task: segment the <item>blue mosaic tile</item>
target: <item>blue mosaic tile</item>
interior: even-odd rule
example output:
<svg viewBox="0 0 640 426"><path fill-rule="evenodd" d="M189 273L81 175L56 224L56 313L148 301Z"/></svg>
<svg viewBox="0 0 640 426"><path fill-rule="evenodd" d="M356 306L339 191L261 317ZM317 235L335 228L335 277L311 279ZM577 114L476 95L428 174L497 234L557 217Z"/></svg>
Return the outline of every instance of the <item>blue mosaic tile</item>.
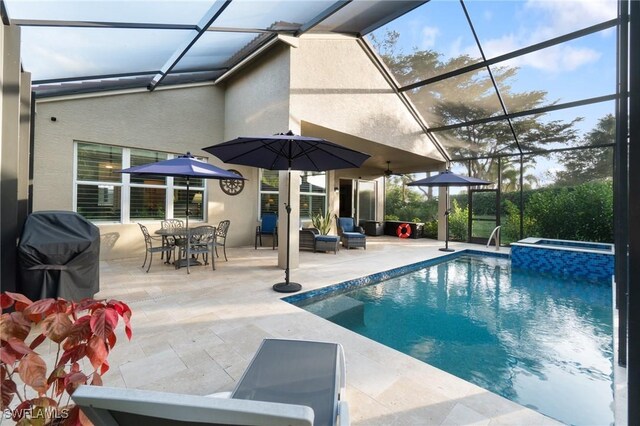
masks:
<svg viewBox="0 0 640 426"><path fill-rule="evenodd" d="M600 250L610 252L612 251L612 245L603 243L595 243L575 241L550 240L540 239L536 244L540 245L555 246L568 247L572 247L586 249Z"/></svg>
<svg viewBox="0 0 640 426"><path fill-rule="evenodd" d="M512 267L515 269L534 270L542 273L547 273L584 278L590 280L594 280L609 279L614 273L614 256L611 254L578 251L558 250L537 246L526 246L514 245L511 249L511 255Z"/></svg>

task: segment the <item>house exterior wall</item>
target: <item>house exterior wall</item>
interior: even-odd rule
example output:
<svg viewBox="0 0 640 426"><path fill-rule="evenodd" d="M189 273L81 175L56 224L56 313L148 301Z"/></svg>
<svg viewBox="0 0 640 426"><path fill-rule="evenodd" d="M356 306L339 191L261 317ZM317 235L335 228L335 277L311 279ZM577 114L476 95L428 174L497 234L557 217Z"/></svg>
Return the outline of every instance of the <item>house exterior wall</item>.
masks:
<svg viewBox="0 0 640 426"><path fill-rule="evenodd" d="M35 121L34 180L34 210L72 210L74 187L74 140L179 153L190 151L193 155L209 157L211 165L239 170L247 179L244 190L236 196L224 194L215 180L207 182L207 222L214 225L224 219L232 219L228 242L231 247L253 244L259 209L259 171L254 168L222 163L200 149L239 136L279 133L290 129L299 134L308 123L360 138L437 158L438 153L401 101L355 39L335 39L304 36L296 48L284 42L275 45L216 86L207 84L167 88L149 92L145 90L101 93L38 100ZM143 243L137 224L99 224L103 238L101 258L108 259L136 256L143 252ZM299 173L293 171L292 182L291 268L298 266ZM329 187L327 193L329 212L338 213L338 194L332 190L341 177L358 179L357 173L337 171L328 173ZM286 260L286 213L282 202L279 211L280 246L278 264L284 268ZM383 220L384 179L378 177L378 220ZM284 170L280 178L280 194L286 194L288 179ZM160 223L148 223L153 231Z"/></svg>
<svg viewBox="0 0 640 426"><path fill-rule="evenodd" d="M241 69L227 81L225 99L225 141L239 136L268 135L287 131L291 128L289 116L290 60L289 46L285 44L278 44L271 48L268 52ZM241 196L234 196L234 210L238 208L236 203L241 203L243 207L237 219L242 229L250 230L252 239L258 222L259 200L259 171L255 168L242 168L238 166L230 166L240 171L249 179ZM283 203L280 203L278 216L279 220L278 228L279 234L278 265L284 268L286 263L286 246L285 241L287 221ZM298 225L296 220L290 224L291 234L291 246L290 267L295 268L298 264ZM299 206L299 175L294 171L292 181L291 203L293 210L292 215L297 218ZM280 172L280 194L286 194L286 172Z"/></svg>
<svg viewBox="0 0 640 426"><path fill-rule="evenodd" d="M376 68L367 54L354 38L315 35L301 36L298 48L291 50L291 120L295 122L305 121L337 131L411 152L443 160L441 155L379 70Z"/></svg>
<svg viewBox="0 0 640 426"><path fill-rule="evenodd" d="M195 87L187 87L163 90L94 95L40 100L36 105L34 155L34 211L45 210L73 210L74 154L74 141L80 141L181 153L189 151L198 156L209 156L200 149L222 139L224 126L224 90L210 85ZM144 251L144 244L137 224L97 224L108 243L102 244L101 258L116 258L131 257ZM216 202L223 193L215 180L207 183L209 206L208 222L212 224L227 218L217 215ZM237 244L241 236L230 233L229 244ZM208 158L211 165L224 166L216 158ZM160 224L150 223L150 229Z"/></svg>
<svg viewBox="0 0 640 426"><path fill-rule="evenodd" d="M306 35L300 38L298 48L291 49L291 86L290 107L291 121L295 123L307 122L339 132L443 161L443 158L381 72L375 67L371 59L354 38L325 35ZM377 220L382 221L384 217L384 177L377 180ZM339 186L340 177L358 179L357 172L337 170L333 178L334 185ZM331 193L331 207L334 214L338 212L338 195Z"/></svg>

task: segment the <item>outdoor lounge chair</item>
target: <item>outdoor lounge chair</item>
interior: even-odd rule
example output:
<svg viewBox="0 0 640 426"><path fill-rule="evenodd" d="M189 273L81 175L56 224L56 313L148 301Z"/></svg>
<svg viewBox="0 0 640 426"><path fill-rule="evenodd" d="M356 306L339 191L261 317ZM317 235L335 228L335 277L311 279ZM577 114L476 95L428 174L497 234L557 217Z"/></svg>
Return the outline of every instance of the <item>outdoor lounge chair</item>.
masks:
<svg viewBox="0 0 640 426"><path fill-rule="evenodd" d="M232 425L317 425L349 425L348 404L344 400L346 384L344 353L340 344L299 340L265 339L231 394L217 394L207 397L92 386L80 386L71 397L96 426L124 424L148 425L187 424Z"/></svg>
<svg viewBox="0 0 640 426"><path fill-rule="evenodd" d="M350 217L336 217L338 234L344 247L348 249L353 247L354 248L363 247L366 251L366 237L363 228L355 225L355 220Z"/></svg>
<svg viewBox="0 0 640 426"><path fill-rule="evenodd" d="M272 247L274 251L277 244L278 235L277 232L278 216L272 213L262 214L261 224L256 227L255 241L254 248L257 249L258 239L260 242L260 246L262 246L262 235L272 235Z"/></svg>
<svg viewBox="0 0 640 426"><path fill-rule="evenodd" d="M134 425L140 426L193 425L240 425L273 426L289 425L296 426L313 426L313 409L304 406L235 399L178 394L132 389L82 385L74 393L72 398L95 426Z"/></svg>

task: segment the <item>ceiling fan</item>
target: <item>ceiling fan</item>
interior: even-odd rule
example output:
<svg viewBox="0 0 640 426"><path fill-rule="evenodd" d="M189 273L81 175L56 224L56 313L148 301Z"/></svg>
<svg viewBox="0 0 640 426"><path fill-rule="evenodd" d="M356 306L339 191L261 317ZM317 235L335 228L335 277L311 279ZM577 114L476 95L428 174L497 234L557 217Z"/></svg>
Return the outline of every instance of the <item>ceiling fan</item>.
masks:
<svg viewBox="0 0 640 426"><path fill-rule="evenodd" d="M387 161L387 170L384 171L384 173L385 177L389 177L394 174L392 170L390 170L390 161Z"/></svg>

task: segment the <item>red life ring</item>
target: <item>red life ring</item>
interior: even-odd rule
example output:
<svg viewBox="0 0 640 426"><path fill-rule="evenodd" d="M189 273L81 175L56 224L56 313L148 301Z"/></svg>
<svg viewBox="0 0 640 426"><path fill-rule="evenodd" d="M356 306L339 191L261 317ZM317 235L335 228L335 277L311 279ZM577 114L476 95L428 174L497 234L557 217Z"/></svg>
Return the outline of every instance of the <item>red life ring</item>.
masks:
<svg viewBox="0 0 640 426"><path fill-rule="evenodd" d="M408 238L411 234L411 228L409 224L407 223L403 223L398 226L396 232L398 237L401 238Z"/></svg>

